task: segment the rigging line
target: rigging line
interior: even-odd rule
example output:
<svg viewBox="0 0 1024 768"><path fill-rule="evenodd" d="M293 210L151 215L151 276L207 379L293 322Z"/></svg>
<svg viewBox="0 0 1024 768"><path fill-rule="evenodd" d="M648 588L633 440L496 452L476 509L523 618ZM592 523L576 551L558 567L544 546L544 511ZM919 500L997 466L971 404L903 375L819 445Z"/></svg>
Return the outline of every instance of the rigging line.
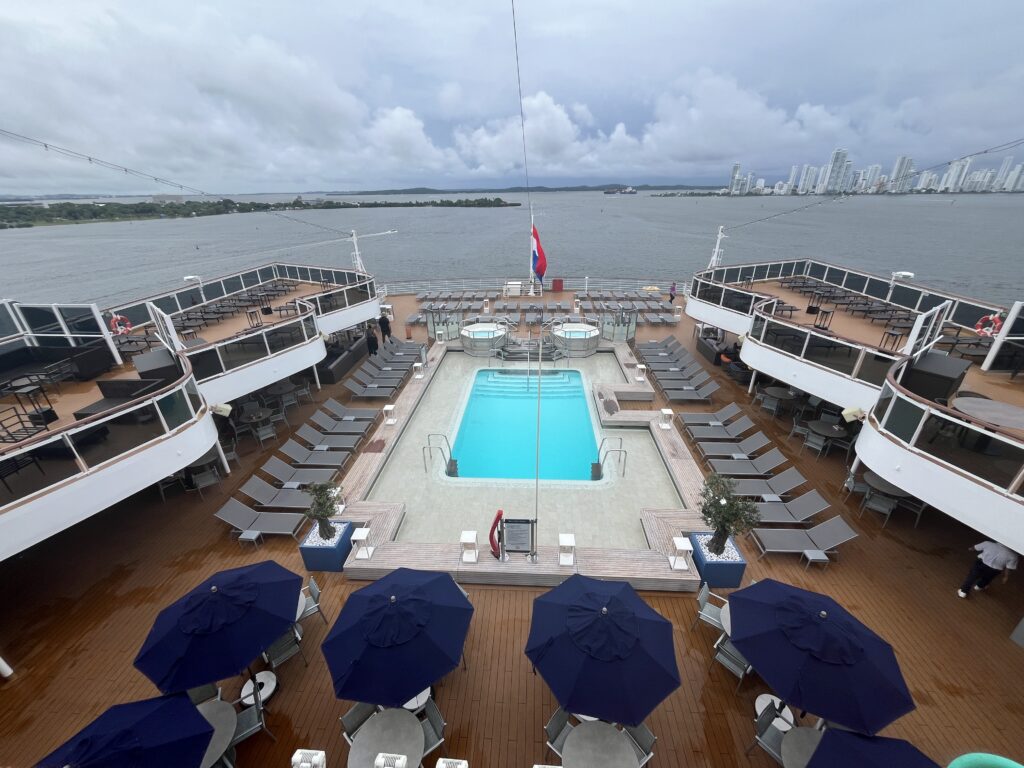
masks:
<svg viewBox="0 0 1024 768"><path fill-rule="evenodd" d="M131 176L149 180L181 190L209 197L216 196L211 193L145 172L95 157L1 128L0 129L0 136L41 147L45 150L74 159L84 160L91 164L118 171Z"/></svg>
<svg viewBox="0 0 1024 768"><path fill-rule="evenodd" d="M1024 138L1019 138L1005 143L967 154L949 161L941 162L928 167L916 170L911 174L907 174L900 178L911 180L925 172L929 172L966 159L986 154L1006 151L1024 144ZM834 202L839 202L848 198L850 194L843 194L817 201L801 206L735 225L725 227L723 231L730 231L783 216L803 211L816 206Z"/></svg>
<svg viewBox="0 0 1024 768"><path fill-rule="evenodd" d="M524 162L524 169L526 184L526 189L528 200L528 205L532 219L533 214L528 166L526 137L525 130L525 118L523 104L523 95L521 83L518 43L515 9L515 1L511 0L516 68L517 82L519 98L519 106L521 121L521 127Z"/></svg>
<svg viewBox="0 0 1024 768"><path fill-rule="evenodd" d="M342 235L347 238L351 239L351 232L342 230L304 220L275 211L267 211L267 213L298 223L333 233Z"/></svg>

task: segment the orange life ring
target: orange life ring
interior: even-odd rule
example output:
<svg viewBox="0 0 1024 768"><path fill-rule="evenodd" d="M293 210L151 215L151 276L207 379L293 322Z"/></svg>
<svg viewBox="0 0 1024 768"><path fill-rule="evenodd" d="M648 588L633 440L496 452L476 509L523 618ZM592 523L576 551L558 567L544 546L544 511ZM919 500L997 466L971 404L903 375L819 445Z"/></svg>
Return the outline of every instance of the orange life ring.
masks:
<svg viewBox="0 0 1024 768"><path fill-rule="evenodd" d="M1003 325L1003 322L999 313L993 313L982 317L978 320L974 327L979 336L992 337L999 333Z"/></svg>
<svg viewBox="0 0 1024 768"><path fill-rule="evenodd" d="M114 314L111 318L109 325L110 331L115 335L127 335L131 333L133 326L126 316L118 314Z"/></svg>

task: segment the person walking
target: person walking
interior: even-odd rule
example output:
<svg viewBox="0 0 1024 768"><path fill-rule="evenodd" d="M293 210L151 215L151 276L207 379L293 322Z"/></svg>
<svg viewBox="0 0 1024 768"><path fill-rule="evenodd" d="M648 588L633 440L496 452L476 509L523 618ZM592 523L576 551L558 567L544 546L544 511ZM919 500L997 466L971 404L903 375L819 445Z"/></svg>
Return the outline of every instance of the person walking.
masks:
<svg viewBox="0 0 1024 768"><path fill-rule="evenodd" d="M388 341L391 337L391 326L390 321L386 314L382 312L381 316L378 320L378 326L381 332L381 342L384 343Z"/></svg>
<svg viewBox="0 0 1024 768"><path fill-rule="evenodd" d="M372 327L367 327L367 337L366 335L368 355L371 356L376 356L379 346L378 340Z"/></svg>
<svg viewBox="0 0 1024 768"><path fill-rule="evenodd" d="M1003 575L1002 582L1006 583L1009 577L1009 571L1017 568L1018 562L1018 557L1017 553L1001 544L991 541L984 541L969 548L969 551L975 551L979 553L967 577L959 589L957 594L961 598L967 598L972 587L976 591L983 591L1001 571Z"/></svg>
<svg viewBox="0 0 1024 768"><path fill-rule="evenodd" d="M669 290L670 301L669 304L674 303L677 293L677 285L675 281L673 281Z"/></svg>

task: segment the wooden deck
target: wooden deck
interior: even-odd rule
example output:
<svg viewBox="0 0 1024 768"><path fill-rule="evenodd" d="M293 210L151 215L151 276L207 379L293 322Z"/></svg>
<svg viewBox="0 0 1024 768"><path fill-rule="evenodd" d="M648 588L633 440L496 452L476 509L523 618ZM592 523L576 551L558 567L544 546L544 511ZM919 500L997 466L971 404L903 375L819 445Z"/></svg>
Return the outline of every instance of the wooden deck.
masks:
<svg viewBox="0 0 1024 768"><path fill-rule="evenodd" d="M0 606L0 653L15 669L15 677L0 682L0 766L30 766L112 704L156 695L155 687L131 666L158 610L216 571L271 558L298 573L304 573L295 543L288 537L273 537L258 549L238 544L212 514L269 454L244 440L241 467L202 500L180 493L161 505L155 490L147 490L0 565L0 580L6 587ZM883 731L885 735L910 739L941 765L963 752L990 751L1020 758L1024 753L1024 709L1020 694L1024 654L1008 637L1024 612L1024 579L1015 577L965 601L954 594L972 559L966 548L981 537L955 521L929 509L915 530L912 515L895 514L886 528L870 512L859 518L856 501L844 502L838 491L845 469L838 453L815 461L786 438L790 423L745 407L754 420L833 506L824 516L839 512L860 534L827 569L804 570L795 557L769 557L757 562L745 540L738 544L750 561L749 578L774 578L831 595L893 645L918 708ZM469 669L454 671L434 688L446 722L447 755L467 759L473 768L521 768L558 761L544 746L543 726L557 704L523 654L533 601L545 588L468 584L467 590L476 610L465 649ZM703 624L691 629L697 604L691 595L643 591L646 602L672 622L682 686L662 703L647 722L658 738L651 767L766 768L777 765L759 750L744 755L753 738L753 700L768 688L755 676L735 692L735 678L711 662L715 633ZM278 741L257 734L239 747L239 766L284 766L297 747L326 749L330 768L345 766L348 753L337 719L351 704L335 699L319 645L329 629L314 616L306 622L305 649L309 667L297 656L280 669L280 686L271 703L267 721ZM344 574L316 574L324 589L324 610L332 623L351 592L364 584ZM674 510L645 510L643 521L651 546L664 558L667 534L677 528ZM750 403L743 389L713 368L714 378L722 385L714 404ZM416 308L411 297L390 297L400 319ZM691 327L685 320L672 332L692 350ZM317 395L347 400L341 387L331 387ZM225 696L236 696L240 680L224 680ZM667 329L643 330L641 338L666 336ZM292 423L306 419L312 406L301 406Z"/></svg>

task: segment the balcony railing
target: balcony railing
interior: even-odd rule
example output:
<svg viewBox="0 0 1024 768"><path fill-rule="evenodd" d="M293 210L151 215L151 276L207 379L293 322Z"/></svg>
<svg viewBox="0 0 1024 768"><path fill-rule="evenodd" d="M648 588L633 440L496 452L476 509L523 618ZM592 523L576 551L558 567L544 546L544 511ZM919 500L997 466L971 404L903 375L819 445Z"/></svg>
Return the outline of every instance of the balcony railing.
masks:
<svg viewBox="0 0 1024 768"><path fill-rule="evenodd" d="M1024 441L1000 427L931 401L904 388L899 380L911 358L905 358L890 369L880 396L869 416L873 426L901 443L910 450L948 467L965 476L1024 505Z"/></svg>
<svg viewBox="0 0 1024 768"><path fill-rule="evenodd" d="M507 282L520 282L528 290L529 280L520 276L504 278L479 278L405 281L390 281L381 286L387 295L404 294L415 294L431 291L478 291L501 292ZM564 291L613 291L617 290L641 291L653 285L663 293L667 293L674 279L650 277L637 279L623 278L610 278L562 277ZM683 294L686 290L686 285L680 282L678 293ZM544 289L549 291L551 282L550 276L545 282Z"/></svg>
<svg viewBox="0 0 1024 768"><path fill-rule="evenodd" d="M770 313L776 299L767 299L756 304L753 311L754 317L748 339L768 346L794 359L798 359L837 374L880 388L884 382L888 371L899 357L866 344L819 331L813 328L777 318Z"/></svg>
<svg viewBox="0 0 1024 768"><path fill-rule="evenodd" d="M199 393L189 362L182 359L183 374L174 382L153 393L58 429L39 434L6 448L0 455L0 476L6 480L8 488L0 488L0 510L25 501L81 475L95 471L116 462L122 457L161 440L198 421L206 412L206 405Z"/></svg>

